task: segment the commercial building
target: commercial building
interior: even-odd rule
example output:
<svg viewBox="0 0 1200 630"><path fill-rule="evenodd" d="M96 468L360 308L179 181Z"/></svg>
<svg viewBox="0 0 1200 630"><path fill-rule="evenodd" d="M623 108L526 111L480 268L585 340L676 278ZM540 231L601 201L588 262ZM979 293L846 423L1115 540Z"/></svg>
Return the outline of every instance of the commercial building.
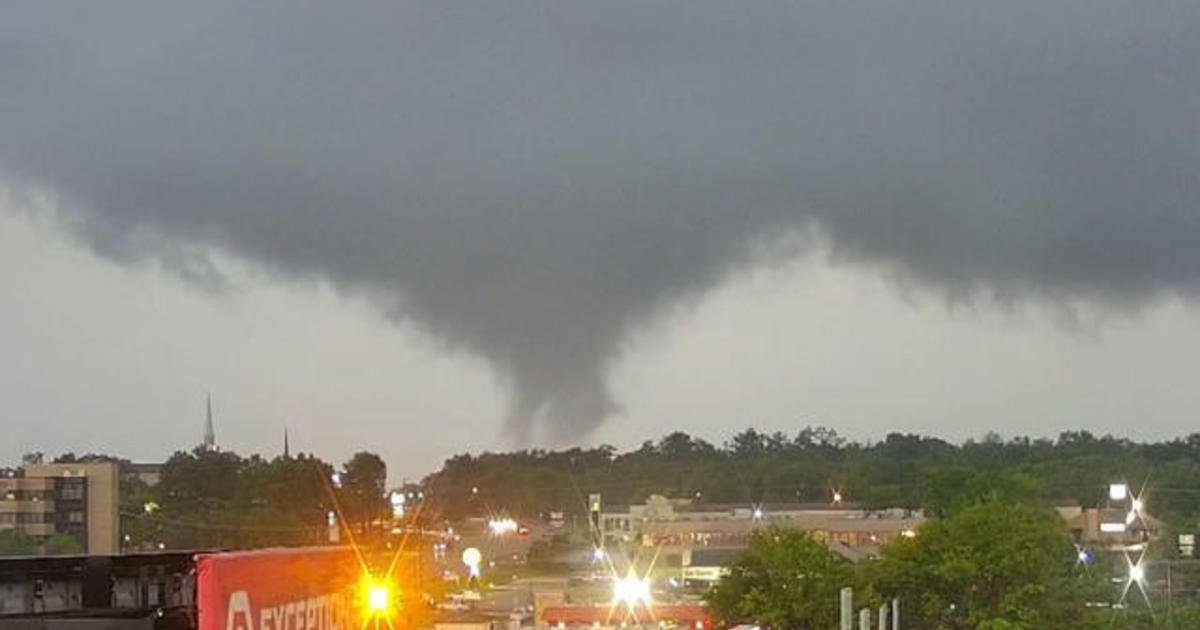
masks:
<svg viewBox="0 0 1200 630"><path fill-rule="evenodd" d="M135 463L127 464L123 473L131 476L147 486L156 486L160 481L164 464L160 463Z"/></svg>
<svg viewBox="0 0 1200 630"><path fill-rule="evenodd" d="M657 550L656 577L673 577L688 582L712 582L719 578L721 567L739 550L747 546L755 533L769 527L810 532L815 537L826 542L833 551L854 560L870 557L884 544L901 536L911 535L925 520L921 513L902 509L866 510L852 504L770 504L757 506L698 504L686 499L673 499L653 494L645 504L622 507L610 507L598 514L598 537L606 548L631 547L652 547Z"/></svg>
<svg viewBox="0 0 1200 630"><path fill-rule="evenodd" d="M64 534L74 537L88 554L116 554L119 550L119 489L118 466L115 462L97 463L31 463L0 478L0 529L18 530L40 542L55 534Z"/></svg>
<svg viewBox="0 0 1200 630"><path fill-rule="evenodd" d="M1098 548L1121 548L1143 544L1158 540L1164 527L1161 521L1142 512L1113 507L1083 508L1076 506L1060 506L1055 509L1063 519L1078 544Z"/></svg>
<svg viewBox="0 0 1200 630"><path fill-rule="evenodd" d="M831 550L853 561L874 557L882 545L901 537L915 535L926 519L921 512L901 509L867 510L852 504L768 504L759 506L698 504L688 499L674 499L653 495L644 504L627 506L608 506L595 516L597 538L607 550L625 549L635 556L637 547L654 548L656 579L674 578L686 583L710 583L719 579L724 567L748 544L755 533L769 527L805 531L826 542ZM1078 504L1057 506L1056 510L1080 545L1091 548L1124 548L1158 539L1163 524L1140 510L1130 508L1127 502L1102 508L1081 508Z"/></svg>

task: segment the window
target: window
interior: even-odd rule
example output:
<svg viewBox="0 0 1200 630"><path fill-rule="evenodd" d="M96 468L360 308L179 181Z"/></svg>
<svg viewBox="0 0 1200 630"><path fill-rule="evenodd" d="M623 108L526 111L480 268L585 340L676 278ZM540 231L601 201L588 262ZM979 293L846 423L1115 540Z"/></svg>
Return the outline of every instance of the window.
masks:
<svg viewBox="0 0 1200 630"><path fill-rule="evenodd" d="M71 511L68 516L69 521L72 523L80 523L84 522L84 512L80 511Z"/></svg>

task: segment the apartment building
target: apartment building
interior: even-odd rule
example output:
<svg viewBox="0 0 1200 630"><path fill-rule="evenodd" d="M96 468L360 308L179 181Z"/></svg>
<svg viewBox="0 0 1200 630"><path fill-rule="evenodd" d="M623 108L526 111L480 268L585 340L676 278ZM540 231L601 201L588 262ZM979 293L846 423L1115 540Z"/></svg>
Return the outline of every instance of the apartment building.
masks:
<svg viewBox="0 0 1200 630"><path fill-rule="evenodd" d="M29 463L21 469L7 471L5 476L0 476L0 529L16 529L40 541L54 534L66 534L74 537L88 554L116 554L119 550L119 480L117 463Z"/></svg>

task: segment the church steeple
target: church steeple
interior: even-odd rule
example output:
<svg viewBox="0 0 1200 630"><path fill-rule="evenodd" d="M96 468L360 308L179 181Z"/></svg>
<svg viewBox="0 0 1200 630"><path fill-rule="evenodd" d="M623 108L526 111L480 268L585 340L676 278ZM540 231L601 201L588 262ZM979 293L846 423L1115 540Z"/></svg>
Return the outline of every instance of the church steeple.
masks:
<svg viewBox="0 0 1200 630"><path fill-rule="evenodd" d="M213 415L211 401L211 395L206 396L206 419L203 438L203 448L210 451L216 449L215 432L213 422Z"/></svg>

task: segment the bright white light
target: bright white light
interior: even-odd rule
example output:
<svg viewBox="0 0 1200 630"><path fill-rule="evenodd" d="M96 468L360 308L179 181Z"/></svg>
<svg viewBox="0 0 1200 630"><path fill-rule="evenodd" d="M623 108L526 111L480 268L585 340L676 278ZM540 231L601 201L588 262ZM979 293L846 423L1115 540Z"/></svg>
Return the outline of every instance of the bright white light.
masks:
<svg viewBox="0 0 1200 630"><path fill-rule="evenodd" d="M482 555L478 548L471 547L466 549L462 552L461 559L464 564L468 566L469 570L471 576L479 576L479 565L482 560Z"/></svg>
<svg viewBox="0 0 1200 630"><path fill-rule="evenodd" d="M334 486L340 488L342 481L340 473L335 472L331 474L331 481Z"/></svg>
<svg viewBox="0 0 1200 630"><path fill-rule="evenodd" d="M1111 484L1109 488L1109 496L1111 500L1116 501L1124 500L1128 494L1128 486L1123 483L1118 484Z"/></svg>
<svg viewBox="0 0 1200 630"><path fill-rule="evenodd" d="M390 495L390 501L393 507L403 506L406 501L405 495L401 492L397 491L393 491Z"/></svg>
<svg viewBox="0 0 1200 630"><path fill-rule="evenodd" d="M840 504L843 500L842 494L838 490L833 492L832 502L835 504Z"/></svg>
<svg viewBox="0 0 1200 630"><path fill-rule="evenodd" d="M1131 510L1127 513L1125 521L1125 525L1127 526L1133 523L1136 519L1137 515L1136 511Z"/></svg>
<svg viewBox="0 0 1200 630"><path fill-rule="evenodd" d="M489 521L488 526L492 534L499 536L508 533L516 532L518 528L516 521L510 518L506 518L504 519L493 519Z"/></svg>
<svg viewBox="0 0 1200 630"><path fill-rule="evenodd" d="M754 520L762 520L764 516L764 512L760 507L756 507L753 512L753 516Z"/></svg>
<svg viewBox="0 0 1200 630"><path fill-rule="evenodd" d="M1144 569L1140 562L1136 564L1131 565L1129 569L1129 580L1140 584L1144 582L1145 578L1145 574Z"/></svg>
<svg viewBox="0 0 1200 630"><path fill-rule="evenodd" d="M906 529L901 532L901 536L908 538L916 538L916 532L911 529Z"/></svg>
<svg viewBox="0 0 1200 630"><path fill-rule="evenodd" d="M639 603L648 603L650 599L650 585L647 580L638 578L631 570L625 577L613 580L613 598L614 602L625 604L628 608L632 608Z"/></svg>
<svg viewBox="0 0 1200 630"><path fill-rule="evenodd" d="M593 549L592 556L593 561L602 561L605 557L605 552L603 548L598 547Z"/></svg>
<svg viewBox="0 0 1200 630"><path fill-rule="evenodd" d="M335 511L327 511L327 521L329 526L335 526L337 523L337 517Z"/></svg>
<svg viewBox="0 0 1200 630"><path fill-rule="evenodd" d="M1134 498L1131 504L1131 508L1133 511L1140 512L1143 510L1143 504L1142 499Z"/></svg>
<svg viewBox="0 0 1200 630"><path fill-rule="evenodd" d="M1122 533L1126 531L1126 524L1122 522L1106 522L1100 524L1100 531L1103 533Z"/></svg>

